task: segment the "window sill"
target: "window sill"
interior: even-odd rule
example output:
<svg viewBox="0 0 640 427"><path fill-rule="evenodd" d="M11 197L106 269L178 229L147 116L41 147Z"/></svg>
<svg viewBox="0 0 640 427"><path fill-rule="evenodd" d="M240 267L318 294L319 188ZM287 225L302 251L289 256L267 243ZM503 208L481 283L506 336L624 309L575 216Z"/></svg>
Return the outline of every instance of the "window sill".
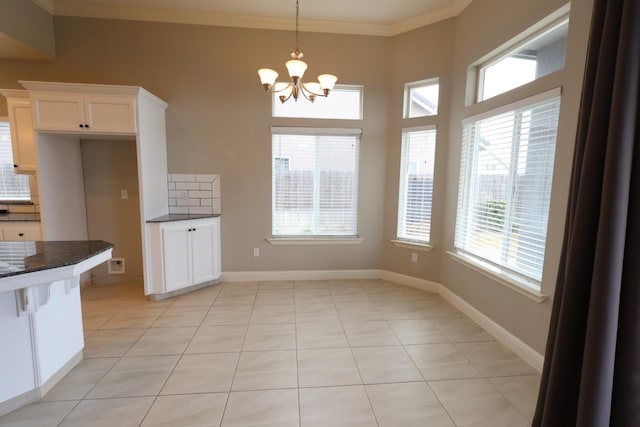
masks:
<svg viewBox="0 0 640 427"><path fill-rule="evenodd" d="M0 205L34 205L33 201L29 200L0 200Z"/></svg>
<svg viewBox="0 0 640 427"><path fill-rule="evenodd" d="M359 244L364 240L363 238L353 237L307 237L309 238L301 237L274 237L265 239L272 245L336 245Z"/></svg>
<svg viewBox="0 0 640 427"><path fill-rule="evenodd" d="M400 240L395 239L390 241L394 246L404 248L416 250L421 251L428 252L434 249L432 245L422 243L412 242Z"/></svg>
<svg viewBox="0 0 640 427"><path fill-rule="evenodd" d="M512 276L506 274L493 271L481 264L465 256L452 251L447 251L453 260L514 291L538 303L541 303L548 299L548 296L533 289L528 285Z"/></svg>

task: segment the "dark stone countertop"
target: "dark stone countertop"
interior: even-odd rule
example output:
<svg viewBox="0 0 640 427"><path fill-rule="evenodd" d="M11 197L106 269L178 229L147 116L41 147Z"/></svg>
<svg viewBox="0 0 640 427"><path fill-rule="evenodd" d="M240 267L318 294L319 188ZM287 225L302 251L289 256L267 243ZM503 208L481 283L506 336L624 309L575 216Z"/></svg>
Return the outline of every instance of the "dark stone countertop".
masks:
<svg viewBox="0 0 640 427"><path fill-rule="evenodd" d="M189 220L211 218L220 217L220 214L170 214L151 219L146 221L146 223L157 223L177 221Z"/></svg>
<svg viewBox="0 0 640 427"><path fill-rule="evenodd" d="M77 264L93 256L113 248L113 244L98 240L83 241L0 241L0 278Z"/></svg>
<svg viewBox="0 0 640 427"><path fill-rule="evenodd" d="M7 214L0 214L0 223L3 222L40 222L40 214L36 213L9 213Z"/></svg>

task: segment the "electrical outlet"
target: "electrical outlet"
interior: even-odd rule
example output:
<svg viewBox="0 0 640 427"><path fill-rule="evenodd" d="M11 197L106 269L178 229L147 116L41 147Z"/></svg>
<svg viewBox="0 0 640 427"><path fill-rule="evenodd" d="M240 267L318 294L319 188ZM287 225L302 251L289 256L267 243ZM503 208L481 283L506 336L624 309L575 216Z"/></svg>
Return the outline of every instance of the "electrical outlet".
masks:
<svg viewBox="0 0 640 427"><path fill-rule="evenodd" d="M259 248L255 248L254 247L253 252L254 257L259 257L260 255L260 250Z"/></svg>
<svg viewBox="0 0 640 427"><path fill-rule="evenodd" d="M122 189L121 192L121 199L128 199L128 191L126 189Z"/></svg>
<svg viewBox="0 0 640 427"><path fill-rule="evenodd" d="M416 253L412 253L411 256L411 261L415 263L418 261L418 254Z"/></svg>

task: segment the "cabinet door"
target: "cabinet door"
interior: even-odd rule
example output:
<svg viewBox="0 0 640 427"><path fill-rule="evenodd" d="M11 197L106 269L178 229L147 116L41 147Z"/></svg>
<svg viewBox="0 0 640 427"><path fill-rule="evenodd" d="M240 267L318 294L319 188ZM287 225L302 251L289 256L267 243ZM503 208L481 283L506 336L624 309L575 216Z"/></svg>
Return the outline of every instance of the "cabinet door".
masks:
<svg viewBox="0 0 640 427"><path fill-rule="evenodd" d="M219 277L219 273L216 268L216 264L215 259L217 255L218 229L213 221L204 224L194 225L191 229L192 249L193 283L197 284L217 279Z"/></svg>
<svg viewBox="0 0 640 427"><path fill-rule="evenodd" d="M3 239L6 241L18 241L22 240L29 241L36 241L42 239L41 232L41 227L39 223L19 222L21 223L11 223L2 225L2 229Z"/></svg>
<svg viewBox="0 0 640 427"><path fill-rule="evenodd" d="M29 99L9 99L7 103L8 108L11 133L14 168L15 173L36 173L36 153L31 106Z"/></svg>
<svg viewBox="0 0 640 427"><path fill-rule="evenodd" d="M88 95L85 98L85 108L86 124L89 126L84 130L88 132L111 133L136 133L136 113L135 98L131 96Z"/></svg>
<svg viewBox="0 0 640 427"><path fill-rule="evenodd" d="M33 96L34 120L34 126L36 130L47 131L70 131L74 132L83 131L85 126L83 99L81 95L75 94L45 93L38 93Z"/></svg>
<svg viewBox="0 0 640 427"><path fill-rule="evenodd" d="M163 245L163 258L165 281L165 292L183 288L192 284L191 271L191 244L189 228L182 226L165 226L162 231Z"/></svg>

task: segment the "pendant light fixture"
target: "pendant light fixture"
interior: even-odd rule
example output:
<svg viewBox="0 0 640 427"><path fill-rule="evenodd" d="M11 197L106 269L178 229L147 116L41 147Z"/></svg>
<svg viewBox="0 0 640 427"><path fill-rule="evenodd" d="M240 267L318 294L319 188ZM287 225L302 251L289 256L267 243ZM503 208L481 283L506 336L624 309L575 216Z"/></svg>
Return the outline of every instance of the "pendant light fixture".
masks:
<svg viewBox="0 0 640 427"><path fill-rule="evenodd" d="M296 0L296 18L295 25L296 43L295 50L290 54L291 59L285 63L290 77L290 82L277 82L276 80L279 74L274 70L266 68L259 69L258 72L262 85L267 93L280 93L279 98L282 103L292 98L297 102L301 93L307 99L312 102L319 96L326 97L333 88L337 80L336 75L326 74L318 75L318 82L303 83L302 78L307 68L307 64L302 59L304 55L299 49L299 0Z"/></svg>

